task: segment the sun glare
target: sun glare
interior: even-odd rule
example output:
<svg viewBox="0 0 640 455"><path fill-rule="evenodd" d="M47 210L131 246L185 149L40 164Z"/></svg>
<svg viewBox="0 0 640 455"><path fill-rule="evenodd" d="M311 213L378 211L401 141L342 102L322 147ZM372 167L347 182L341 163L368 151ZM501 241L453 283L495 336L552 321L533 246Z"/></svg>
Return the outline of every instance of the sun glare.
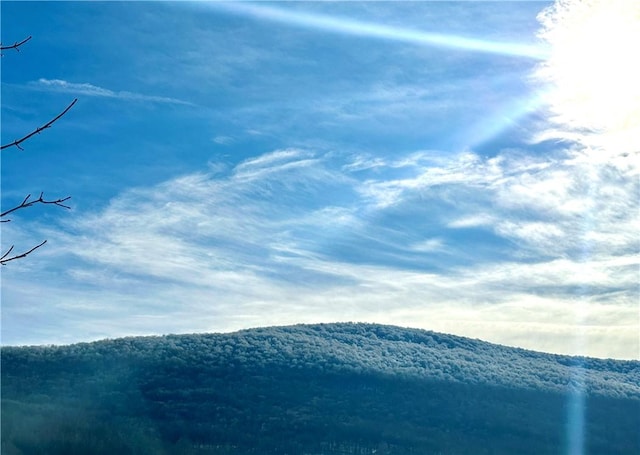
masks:
<svg viewBox="0 0 640 455"><path fill-rule="evenodd" d="M580 131L591 131L597 134L586 136L599 145L615 148L619 152L637 150L640 143L640 65L637 57L640 44L640 2L633 0L586 0L582 1L561 1L541 14L540 19L544 28L541 35L551 46L551 55L541 68L540 75L553 85L548 96L554 114L559 122Z"/></svg>

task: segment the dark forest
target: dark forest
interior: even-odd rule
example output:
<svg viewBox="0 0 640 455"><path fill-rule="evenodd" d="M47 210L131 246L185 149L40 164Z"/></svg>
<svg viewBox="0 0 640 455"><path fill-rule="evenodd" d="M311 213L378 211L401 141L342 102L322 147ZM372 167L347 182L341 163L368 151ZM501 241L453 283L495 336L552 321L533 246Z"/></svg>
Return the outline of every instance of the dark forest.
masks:
<svg viewBox="0 0 640 455"><path fill-rule="evenodd" d="M581 426L585 454L640 454L640 362L561 356L505 347L471 339L419 330L368 324L321 324L253 329L229 334L204 334L125 338L66 346L2 347L2 454L314 454L548 454L568 452L572 426Z"/></svg>

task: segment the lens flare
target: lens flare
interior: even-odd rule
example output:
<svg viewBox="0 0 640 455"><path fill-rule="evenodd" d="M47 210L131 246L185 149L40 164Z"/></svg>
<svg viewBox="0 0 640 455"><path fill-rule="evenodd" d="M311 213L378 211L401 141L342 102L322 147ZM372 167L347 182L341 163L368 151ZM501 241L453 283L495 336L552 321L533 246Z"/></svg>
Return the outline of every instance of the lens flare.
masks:
<svg viewBox="0 0 640 455"><path fill-rule="evenodd" d="M216 2L206 4L218 10L296 26L329 31L331 32L411 43L415 44L497 54L541 60L548 56L547 51L543 46L526 44L492 41L455 35L425 32L419 30L389 26L381 24L360 21L315 13L308 13L282 8L238 2Z"/></svg>

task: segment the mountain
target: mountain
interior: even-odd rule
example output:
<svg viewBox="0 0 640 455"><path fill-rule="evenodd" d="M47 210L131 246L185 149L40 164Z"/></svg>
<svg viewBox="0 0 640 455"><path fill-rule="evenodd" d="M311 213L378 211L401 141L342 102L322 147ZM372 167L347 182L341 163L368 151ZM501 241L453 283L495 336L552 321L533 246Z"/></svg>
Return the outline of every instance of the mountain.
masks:
<svg viewBox="0 0 640 455"><path fill-rule="evenodd" d="M304 455L353 454L547 454L568 453L603 454L640 454L640 363L545 354L445 334L382 325L341 323L251 329L229 334L201 334L127 338L62 346L2 347L2 455L29 454L274 454Z"/></svg>

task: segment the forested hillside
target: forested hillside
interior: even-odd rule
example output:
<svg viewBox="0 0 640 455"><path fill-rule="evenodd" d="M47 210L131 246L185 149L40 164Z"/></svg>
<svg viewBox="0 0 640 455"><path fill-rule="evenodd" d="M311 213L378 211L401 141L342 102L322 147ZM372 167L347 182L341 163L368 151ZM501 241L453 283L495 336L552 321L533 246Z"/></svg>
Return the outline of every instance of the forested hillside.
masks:
<svg viewBox="0 0 640 455"><path fill-rule="evenodd" d="M640 362L590 359L545 354L500 346L476 340L418 330L367 324L324 324L254 329L228 334L173 335L160 337L138 337L54 347L2 347L2 455L29 454L374 454L544 454L567 453L576 429L581 427L585 454L640 454Z"/></svg>

